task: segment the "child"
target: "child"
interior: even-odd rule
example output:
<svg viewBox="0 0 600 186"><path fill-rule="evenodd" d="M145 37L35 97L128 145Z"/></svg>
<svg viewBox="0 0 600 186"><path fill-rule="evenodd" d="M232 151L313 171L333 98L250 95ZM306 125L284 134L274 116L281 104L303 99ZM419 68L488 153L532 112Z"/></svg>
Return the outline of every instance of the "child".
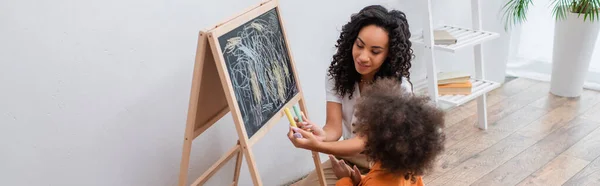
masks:
<svg viewBox="0 0 600 186"><path fill-rule="evenodd" d="M374 164L368 174L361 176L356 166L352 169L343 162L331 156L333 169L338 179L336 185L340 186L367 185L376 185L380 186L389 185L401 186L408 185L423 185L422 175L432 167L436 158L444 149L445 136L442 130L444 123L444 112L429 103L428 97L421 97L405 94L397 80L389 79L382 79L364 90L356 106L355 122L357 135L361 137L365 143L364 153Z"/></svg>

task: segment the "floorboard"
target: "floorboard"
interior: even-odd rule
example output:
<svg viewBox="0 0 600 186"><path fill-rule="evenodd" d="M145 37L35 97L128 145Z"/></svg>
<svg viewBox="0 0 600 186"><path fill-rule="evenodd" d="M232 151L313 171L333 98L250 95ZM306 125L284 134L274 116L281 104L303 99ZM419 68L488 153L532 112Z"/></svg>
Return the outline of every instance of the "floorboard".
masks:
<svg viewBox="0 0 600 186"><path fill-rule="evenodd" d="M423 177L427 185L587 185L600 185L600 92L585 89L580 98L566 98L555 96L549 93L549 83L517 78L488 94L488 130L484 131L477 128L476 102L472 101L460 107L450 110L446 121L449 125L445 130L448 137L445 152L439 157L433 170Z"/></svg>

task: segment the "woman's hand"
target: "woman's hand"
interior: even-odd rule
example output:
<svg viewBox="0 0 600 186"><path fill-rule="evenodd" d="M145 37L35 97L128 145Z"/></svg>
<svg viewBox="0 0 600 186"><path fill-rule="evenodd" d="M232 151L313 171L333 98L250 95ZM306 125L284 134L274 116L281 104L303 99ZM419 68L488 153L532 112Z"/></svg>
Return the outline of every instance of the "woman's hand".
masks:
<svg viewBox="0 0 600 186"><path fill-rule="evenodd" d="M302 129L307 131L311 131L314 136L320 141L325 141L326 137L326 134L324 130L320 127L316 125L311 121L307 119L303 112L301 113L303 122L299 122L297 118L296 117L294 118L296 122L298 127Z"/></svg>
<svg viewBox="0 0 600 186"><path fill-rule="evenodd" d="M299 128L291 127L288 133L288 137L295 147L315 151L319 151L316 149L319 149L321 143L324 143L316 137L313 133L308 132ZM293 136L294 132L300 133L302 136L302 138L297 138Z"/></svg>

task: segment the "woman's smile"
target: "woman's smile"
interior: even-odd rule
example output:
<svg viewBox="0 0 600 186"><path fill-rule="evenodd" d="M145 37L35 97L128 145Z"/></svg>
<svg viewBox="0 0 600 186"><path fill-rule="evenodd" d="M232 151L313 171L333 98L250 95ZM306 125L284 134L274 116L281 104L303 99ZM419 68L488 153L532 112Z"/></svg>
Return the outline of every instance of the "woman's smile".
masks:
<svg viewBox="0 0 600 186"><path fill-rule="evenodd" d="M357 61L356 63L355 61L355 66L356 66L358 71L361 72L363 72L364 73L368 71L371 66L371 65L366 64L368 63L364 63L364 64Z"/></svg>

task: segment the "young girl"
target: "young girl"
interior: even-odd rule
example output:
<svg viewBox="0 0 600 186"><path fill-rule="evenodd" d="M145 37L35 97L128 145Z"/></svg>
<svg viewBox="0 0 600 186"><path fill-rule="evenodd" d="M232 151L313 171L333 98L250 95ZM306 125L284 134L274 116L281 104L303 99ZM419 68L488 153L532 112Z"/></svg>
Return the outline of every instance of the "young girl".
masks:
<svg viewBox="0 0 600 186"><path fill-rule="evenodd" d="M329 67L326 83L327 115L325 124L323 128L306 119L298 125L303 129L311 129L315 138L305 138L301 140L295 139L290 131L289 136L291 142L297 147L335 155L343 158L363 169L369 169L370 165L365 156L359 154L363 148L363 142L355 136L354 113L355 100L360 97L363 89L370 84L382 78L390 78L399 79L398 83L408 92L412 93L412 87L409 80L410 75L409 71L413 54L411 47L409 27L405 14L401 11L393 10L389 11L381 6L374 5L365 7L359 12L351 16L350 22L344 25L336 46L337 50ZM327 161L322 164L327 183L333 185L336 179L331 168L331 162ZM294 185L318 185L318 177L316 171L312 171L307 177ZM337 141L343 136L343 141Z"/></svg>
<svg viewBox="0 0 600 186"><path fill-rule="evenodd" d="M365 88L363 95L356 103L356 133L364 144L363 152L374 164L368 174L362 176L355 165L352 170L343 160L339 161L331 155L330 158L333 172L338 179L337 186L349 186L360 185L369 186L373 185L382 186L386 185L403 186L413 185L422 186L424 182L420 178L434 163L436 158L444 149L445 136L442 130L444 123L444 112L428 102L429 97L417 97L404 93L396 80L383 78L370 87ZM311 136L308 132L294 128L299 132Z"/></svg>

